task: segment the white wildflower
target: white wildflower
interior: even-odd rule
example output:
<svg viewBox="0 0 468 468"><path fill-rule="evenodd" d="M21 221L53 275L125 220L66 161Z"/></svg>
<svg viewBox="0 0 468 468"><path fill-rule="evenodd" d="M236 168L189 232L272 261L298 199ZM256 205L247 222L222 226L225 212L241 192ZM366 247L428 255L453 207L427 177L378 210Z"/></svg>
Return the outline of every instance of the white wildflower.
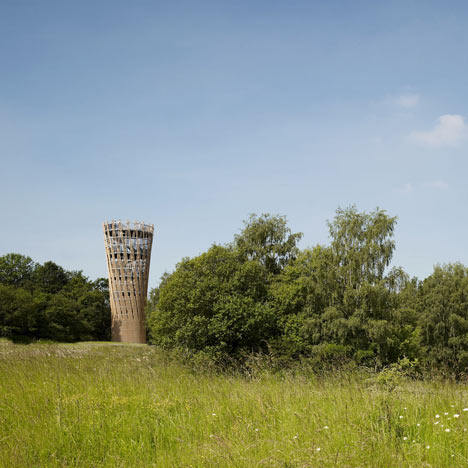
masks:
<svg viewBox="0 0 468 468"><path fill-rule="evenodd" d="M426 449L430 449L430 446L428 445L427 444Z"/></svg>
<svg viewBox="0 0 468 468"><path fill-rule="evenodd" d="M401 419L403 419L403 416L401 415L398 417Z"/></svg>
<svg viewBox="0 0 468 468"><path fill-rule="evenodd" d="M255 428L255 432L258 432L260 430L257 428Z"/></svg>
<svg viewBox="0 0 468 468"><path fill-rule="evenodd" d="M417 427L420 427L420 423L417 423Z"/></svg>
<svg viewBox="0 0 468 468"><path fill-rule="evenodd" d="M324 426L323 429L329 429L329 427L328 426Z"/></svg>
<svg viewBox="0 0 468 468"><path fill-rule="evenodd" d="M317 447L316 450L318 452L322 449L319 447Z"/></svg>
<svg viewBox="0 0 468 468"><path fill-rule="evenodd" d="M459 418L459 414L454 414L453 417L455 418Z"/></svg>
<svg viewBox="0 0 468 468"><path fill-rule="evenodd" d="M403 436L403 440L405 440L405 441L409 438L405 436L404 438Z"/></svg>
<svg viewBox="0 0 468 468"><path fill-rule="evenodd" d="M441 415L437 414L436 413L435 418L440 418L440 416Z"/></svg>
<svg viewBox="0 0 468 468"><path fill-rule="evenodd" d="M449 433L447 432L450 432L450 430L451 429L447 428L446 427L445 432Z"/></svg>
<svg viewBox="0 0 468 468"><path fill-rule="evenodd" d="M445 412L444 415L446 416L450 413L447 412Z"/></svg>
<svg viewBox="0 0 468 468"><path fill-rule="evenodd" d="M435 421L437 422L434 422L434 426L435 425L439 424L439 421Z"/></svg>
<svg viewBox="0 0 468 468"><path fill-rule="evenodd" d="M464 408L463 410L464 412L468 411L468 408Z"/></svg>

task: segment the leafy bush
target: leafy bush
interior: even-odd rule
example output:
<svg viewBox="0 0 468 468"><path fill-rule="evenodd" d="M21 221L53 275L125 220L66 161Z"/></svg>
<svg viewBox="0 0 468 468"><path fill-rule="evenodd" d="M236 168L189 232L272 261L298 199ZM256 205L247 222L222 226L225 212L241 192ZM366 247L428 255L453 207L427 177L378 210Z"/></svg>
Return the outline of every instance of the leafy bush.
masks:
<svg viewBox="0 0 468 468"><path fill-rule="evenodd" d="M151 338L154 343L167 347L176 347L211 353L212 357L220 358L224 355L232 355L244 351L255 352L266 348L266 340L275 330L275 315L266 300L268 271L259 262L248 260L241 262L237 251L231 248L214 245L207 252L193 259L186 259L179 263L175 272L166 279L164 285L160 290L157 306L150 316L149 325Z"/></svg>

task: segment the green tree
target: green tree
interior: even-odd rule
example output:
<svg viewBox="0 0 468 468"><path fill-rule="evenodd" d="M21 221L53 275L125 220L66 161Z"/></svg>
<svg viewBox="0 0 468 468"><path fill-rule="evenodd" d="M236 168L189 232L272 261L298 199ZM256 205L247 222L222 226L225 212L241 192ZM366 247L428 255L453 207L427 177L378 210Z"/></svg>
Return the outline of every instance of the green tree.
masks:
<svg viewBox="0 0 468 468"><path fill-rule="evenodd" d="M38 265L35 269L33 277L34 287L44 292L54 294L60 291L68 282L70 278L70 273L65 272L65 269L51 261L47 261L42 265Z"/></svg>
<svg viewBox="0 0 468 468"><path fill-rule="evenodd" d="M310 354L312 346L321 343L323 339L320 328L321 318L326 309L335 305L336 299L336 270L333 266L333 257L330 249L322 246L317 246L312 249L307 249L299 253L296 259L288 264L280 274L276 276L270 287L272 306L277 314L279 323L283 331L282 336L270 344L280 354L296 357L302 354Z"/></svg>
<svg viewBox="0 0 468 468"><path fill-rule="evenodd" d="M242 261L237 251L229 247L214 245L205 253L192 259L185 259L180 262L173 273L165 278L164 284L159 289L157 304L149 319L150 336L154 343L167 347L175 347L205 352L216 358L238 355L243 352L258 351L265 348L265 341L275 328L274 315L266 302L268 273L264 266L257 261L249 260Z"/></svg>
<svg viewBox="0 0 468 468"><path fill-rule="evenodd" d="M62 341L70 341L100 339L109 339L110 331L110 313L108 283L106 279L100 278L92 282L80 272L69 272L52 262L47 262L43 265L37 265L30 258L17 254L8 254L0 258L0 274L2 281L0 285L0 336L6 336L16 340L21 339L37 339L44 338Z"/></svg>
<svg viewBox="0 0 468 468"><path fill-rule="evenodd" d="M297 247L297 243L302 237L302 233L292 233L291 229L287 226L287 220L285 216L265 214L259 216L252 214L247 221L244 221L244 227L240 234L236 235L234 241L234 245L241 255L249 260L259 261L270 273L275 274L279 273L288 263L296 257L299 251Z"/></svg>
<svg viewBox="0 0 468 468"><path fill-rule="evenodd" d="M8 285L0 284L0 336L11 338L19 336L30 336L30 330L35 328L34 318L34 303L33 298L30 293L23 289Z"/></svg>
<svg viewBox="0 0 468 468"><path fill-rule="evenodd" d="M402 269L393 269L385 276L385 268L389 265L394 246L393 233L396 219L388 216L381 209L368 213L359 213L354 206L347 209L338 209L334 220L329 223L331 246L320 246L304 251L286 267L273 283L271 289L275 309L279 314L284 336L274 342L281 352L296 356L301 354L312 355L316 352L320 356L337 354L341 358L343 354L352 355L358 361L369 361L381 365L397 359L406 353L410 348L413 314L403 313L400 292L410 280Z"/></svg>
<svg viewBox="0 0 468 468"><path fill-rule="evenodd" d="M468 268L458 263L441 266L436 266L433 273L420 284L417 299L417 307L419 318L418 324L420 329L421 347L421 357L429 366L450 369L458 373L468 373Z"/></svg>
<svg viewBox="0 0 468 468"><path fill-rule="evenodd" d="M384 210L377 209L370 213L358 212L355 206L344 209L338 208L334 219L328 223L331 240L331 248L335 257L335 262L343 288L359 288L364 282L374 284L383 279L385 268L388 267L392 258L395 246L393 235L397 217L389 217Z"/></svg>
<svg viewBox="0 0 468 468"><path fill-rule="evenodd" d="M236 235L233 243L226 246L213 245L206 253L192 259L183 259L172 274L164 276L159 287L151 291L147 308L148 324L151 340L163 346L184 348L206 352L215 357L236 356L246 352L266 350L269 338L278 333L277 318L270 305L268 287L274 277L299 254L297 243L303 234L291 232L284 216L274 216L264 214L260 216L251 215L240 234Z"/></svg>
<svg viewBox="0 0 468 468"><path fill-rule="evenodd" d="M62 296L66 297L73 304L74 314L68 326L68 340L77 341L91 340L95 339L104 340L110 338L110 308L109 301L108 282L106 279L100 278L93 282L89 281L80 271L68 273L69 281L55 297Z"/></svg>
<svg viewBox="0 0 468 468"><path fill-rule="evenodd" d="M15 253L10 253L0 257L0 283L6 285L17 287L24 287L28 286L32 278L36 265L30 257Z"/></svg>

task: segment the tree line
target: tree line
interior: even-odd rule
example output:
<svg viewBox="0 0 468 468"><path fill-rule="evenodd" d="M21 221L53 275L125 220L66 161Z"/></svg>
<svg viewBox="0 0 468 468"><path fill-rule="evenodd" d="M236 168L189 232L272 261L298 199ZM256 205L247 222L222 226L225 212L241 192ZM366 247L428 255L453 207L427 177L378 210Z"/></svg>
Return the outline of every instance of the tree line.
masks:
<svg viewBox="0 0 468 468"><path fill-rule="evenodd" d="M400 267L389 268L395 248L394 233L396 218L379 209L369 212L360 212L354 207L337 210L334 219L328 223L330 242L301 250L297 247L302 234L292 232L284 215L251 215L233 241L225 245L214 244L205 252L193 258L183 258L171 273L164 274L158 287L151 291L146 310L149 342L168 349L182 350L221 363L228 361L241 362L253 353L268 356L278 363L307 361L318 367L333 367L344 362L380 368L406 360L427 369L445 370L460 375L468 370L468 268L459 263L436 265L431 275L423 280L412 278ZM48 339L58 341L104 340L110 339L110 313L108 283L106 279L90 280L79 271L68 271L51 261L40 264L23 255L12 253L0 257L0 336L16 340Z"/></svg>
<svg viewBox="0 0 468 468"><path fill-rule="evenodd" d="M107 279L100 278L94 281L90 280L79 271L68 271L51 261L40 264L35 262L29 257L14 252L0 257L0 337L5 337L17 341L44 339L62 341L108 340L110 336L110 313L108 283Z"/></svg>
<svg viewBox="0 0 468 468"><path fill-rule="evenodd" d="M468 269L460 263L435 266L432 274L424 280L410 277L402 268L389 267L395 249L394 234L396 219L380 209L369 212L360 212L353 206L337 210L334 219L328 223L330 243L300 250L297 245L303 234L292 232L284 216L251 215L238 235L227 245L213 245L198 257L181 259L172 273L163 275L159 286L151 291L147 307L148 327L150 342L169 349L180 349L206 356L220 363L228 359L242 360L254 352L275 357L276 362L306 360L318 366L333 366L346 362L378 368L404 361L429 369L445 370L463 375L468 369Z"/></svg>

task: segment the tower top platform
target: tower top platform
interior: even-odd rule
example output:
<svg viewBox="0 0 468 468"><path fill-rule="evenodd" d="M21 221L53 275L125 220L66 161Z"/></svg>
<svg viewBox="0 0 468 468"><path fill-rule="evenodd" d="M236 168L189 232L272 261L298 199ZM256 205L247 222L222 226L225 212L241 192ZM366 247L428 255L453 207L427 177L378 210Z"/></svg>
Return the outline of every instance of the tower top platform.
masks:
<svg viewBox="0 0 468 468"><path fill-rule="evenodd" d="M154 232L154 224L146 224L143 222L137 221L131 222L129 221L123 222L119 220L114 220L110 221L106 221L102 224L105 231L126 231L131 230L136 231L140 231L152 233Z"/></svg>

